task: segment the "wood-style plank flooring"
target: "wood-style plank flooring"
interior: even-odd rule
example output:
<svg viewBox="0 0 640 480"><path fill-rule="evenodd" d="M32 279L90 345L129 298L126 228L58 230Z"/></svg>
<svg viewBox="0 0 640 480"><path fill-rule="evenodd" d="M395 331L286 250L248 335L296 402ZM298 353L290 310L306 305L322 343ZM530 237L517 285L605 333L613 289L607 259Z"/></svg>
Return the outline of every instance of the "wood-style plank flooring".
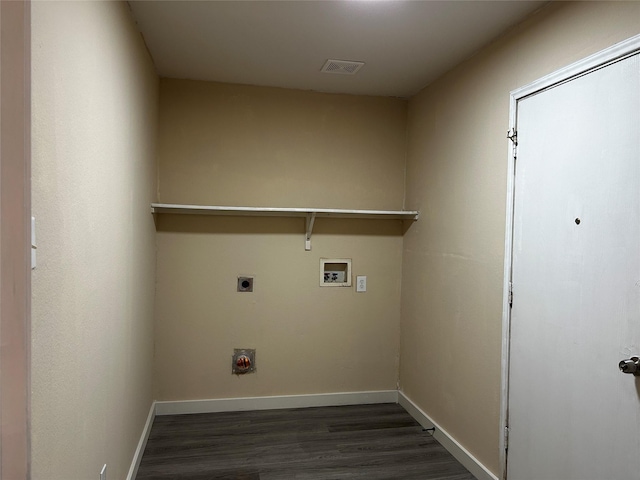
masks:
<svg viewBox="0 0 640 480"><path fill-rule="evenodd" d="M469 480L476 479L399 405L395 404L367 405L166 416L156 416L137 476L137 480L157 479L190 480L220 479L249 480L321 480L344 479L390 480L417 479Z"/></svg>

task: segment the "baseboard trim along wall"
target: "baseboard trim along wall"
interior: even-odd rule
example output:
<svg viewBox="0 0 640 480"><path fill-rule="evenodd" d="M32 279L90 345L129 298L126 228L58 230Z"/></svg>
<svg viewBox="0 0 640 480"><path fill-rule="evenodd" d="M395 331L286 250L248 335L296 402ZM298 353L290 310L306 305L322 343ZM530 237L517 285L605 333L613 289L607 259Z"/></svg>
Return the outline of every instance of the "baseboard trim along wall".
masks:
<svg viewBox="0 0 640 480"><path fill-rule="evenodd" d="M405 408L409 414L425 428L431 428L435 427L434 437L447 450L479 480L500 480L492 473L478 460L435 422L401 391L398 391L398 403Z"/></svg>
<svg viewBox="0 0 640 480"><path fill-rule="evenodd" d="M198 400L156 401L152 404L126 480L135 480L155 415L164 415L187 414L277 409L385 403L400 403L412 417L425 428L435 427L434 437L461 463L479 480L500 480L496 476L435 422L401 391L389 390L385 391L351 392L301 395L234 398Z"/></svg>
<svg viewBox="0 0 640 480"><path fill-rule="evenodd" d="M135 480L142 458L156 413L156 402L154 401L151 406L150 410L134 455L132 461L126 480Z"/></svg>
<svg viewBox="0 0 640 480"><path fill-rule="evenodd" d="M235 411L266 410L273 409L299 408L384 403L398 403L398 392L394 390L384 391L354 392L300 395L235 398L174 401L156 401L156 415L208 413Z"/></svg>

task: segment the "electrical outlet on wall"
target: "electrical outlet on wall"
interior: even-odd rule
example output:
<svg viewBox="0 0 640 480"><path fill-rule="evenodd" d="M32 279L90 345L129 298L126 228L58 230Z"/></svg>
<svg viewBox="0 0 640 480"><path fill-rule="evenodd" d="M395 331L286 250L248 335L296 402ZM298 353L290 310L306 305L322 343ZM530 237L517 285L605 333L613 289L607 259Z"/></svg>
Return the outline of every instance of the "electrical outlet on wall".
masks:
<svg viewBox="0 0 640 480"><path fill-rule="evenodd" d="M105 463L100 472L99 479L100 480L107 480L107 466Z"/></svg>
<svg viewBox="0 0 640 480"><path fill-rule="evenodd" d="M356 279L356 291L359 292L366 292L367 288L367 277L365 276L357 276Z"/></svg>

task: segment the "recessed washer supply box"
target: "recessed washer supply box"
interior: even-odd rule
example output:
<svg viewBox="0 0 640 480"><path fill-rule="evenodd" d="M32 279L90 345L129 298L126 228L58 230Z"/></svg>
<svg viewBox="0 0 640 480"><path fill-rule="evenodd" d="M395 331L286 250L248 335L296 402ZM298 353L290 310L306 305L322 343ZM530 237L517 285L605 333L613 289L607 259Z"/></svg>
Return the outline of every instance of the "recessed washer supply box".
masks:
<svg viewBox="0 0 640 480"><path fill-rule="evenodd" d="M336 259L320 258L320 286L343 287L349 287L352 285L351 264L351 259L339 258L341 259Z"/></svg>

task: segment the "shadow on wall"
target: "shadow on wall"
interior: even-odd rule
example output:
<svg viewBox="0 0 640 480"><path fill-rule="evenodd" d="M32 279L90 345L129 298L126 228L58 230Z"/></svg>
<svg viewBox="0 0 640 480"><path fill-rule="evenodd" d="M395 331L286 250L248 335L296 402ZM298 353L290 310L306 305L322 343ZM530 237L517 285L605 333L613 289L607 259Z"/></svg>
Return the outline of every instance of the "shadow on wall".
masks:
<svg viewBox="0 0 640 480"><path fill-rule="evenodd" d="M305 230L305 218L271 217L233 217L229 216L158 214L155 218L157 232L194 233L244 234L303 234ZM317 218L313 230L314 234L341 235L356 235L401 236L412 223L399 220L340 219Z"/></svg>

